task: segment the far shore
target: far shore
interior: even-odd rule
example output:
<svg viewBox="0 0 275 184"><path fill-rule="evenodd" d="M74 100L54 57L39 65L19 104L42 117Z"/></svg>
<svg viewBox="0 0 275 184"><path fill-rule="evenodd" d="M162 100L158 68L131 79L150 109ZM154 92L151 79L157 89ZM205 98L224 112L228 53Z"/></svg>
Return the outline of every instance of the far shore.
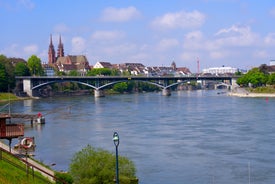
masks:
<svg viewBox="0 0 275 184"><path fill-rule="evenodd" d="M252 93L248 92L246 93L240 92L242 93L236 92L229 92L228 95L230 96L245 97L275 97L275 93Z"/></svg>

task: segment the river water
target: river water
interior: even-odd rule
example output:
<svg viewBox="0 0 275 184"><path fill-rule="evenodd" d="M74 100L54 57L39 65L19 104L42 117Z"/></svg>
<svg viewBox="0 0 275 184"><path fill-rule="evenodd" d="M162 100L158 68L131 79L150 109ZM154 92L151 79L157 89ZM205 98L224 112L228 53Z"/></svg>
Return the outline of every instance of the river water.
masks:
<svg viewBox="0 0 275 184"><path fill-rule="evenodd" d="M159 184L163 183L176 184L186 183L191 184L213 183L222 184L243 184L247 183L268 184L275 184L275 98L245 98L231 97L224 94L219 94L214 90L209 91L199 90L197 91L183 91L175 92L169 97L163 96L159 93L150 93L107 96L103 98L95 98L91 96L63 97L20 101L12 103L12 112L35 113L41 112L46 118L46 125L31 127L27 125L25 131L25 136L34 136L36 144L35 158L46 164L57 164L52 169L67 171L73 154L85 147L87 144L110 151L115 153L115 147L112 140L113 132L117 131L120 137L119 154L127 157L135 163L140 184Z"/></svg>

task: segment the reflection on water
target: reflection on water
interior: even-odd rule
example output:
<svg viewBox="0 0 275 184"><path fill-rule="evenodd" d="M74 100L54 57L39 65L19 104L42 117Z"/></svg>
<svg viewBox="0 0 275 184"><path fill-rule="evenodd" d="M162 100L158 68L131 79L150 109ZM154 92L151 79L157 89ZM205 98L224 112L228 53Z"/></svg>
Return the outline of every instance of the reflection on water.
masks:
<svg viewBox="0 0 275 184"><path fill-rule="evenodd" d="M46 164L55 163L54 170L68 170L69 164L73 154L88 144L114 152L115 148L112 141L113 132L117 131L120 136L119 154L126 156L135 162L138 170L137 174L141 184L151 184L168 183L172 184L185 183L199 184L206 183L241 184L250 182L255 183L270 184L275 182L275 127L274 123L275 99L266 100L262 98L240 98L218 95L216 91L200 91L181 91L173 93L170 97L163 96L159 93L152 93L125 95L114 95L96 99L92 96L76 97L64 97L16 102L11 105L14 112L35 113L42 112L46 117L46 125L34 128L26 128L26 136L34 136L36 140L36 158Z"/></svg>

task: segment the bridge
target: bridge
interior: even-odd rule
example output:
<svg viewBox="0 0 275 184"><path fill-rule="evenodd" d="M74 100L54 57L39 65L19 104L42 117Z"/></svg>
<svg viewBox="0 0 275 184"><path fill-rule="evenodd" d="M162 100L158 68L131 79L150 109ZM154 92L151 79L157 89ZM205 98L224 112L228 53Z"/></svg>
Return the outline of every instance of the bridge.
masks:
<svg viewBox="0 0 275 184"><path fill-rule="evenodd" d="M170 88L174 86L192 81L210 81L208 80L216 81L222 84L233 86L237 84L236 83L237 77L227 76L155 76L151 77L141 76L19 76L21 77L16 77L16 81L23 84L23 91L33 98L34 95L34 91L53 83L72 82L78 83L89 87L94 89L94 93L95 97L99 97L104 96L103 89L107 87L121 82L138 81L145 82L157 86L162 89L162 94L165 96L170 96L171 92Z"/></svg>

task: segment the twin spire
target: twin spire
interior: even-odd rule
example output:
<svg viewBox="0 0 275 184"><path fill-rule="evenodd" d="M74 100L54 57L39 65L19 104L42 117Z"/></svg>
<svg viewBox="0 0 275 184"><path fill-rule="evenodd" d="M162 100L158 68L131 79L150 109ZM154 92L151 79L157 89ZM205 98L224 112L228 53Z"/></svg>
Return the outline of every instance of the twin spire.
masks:
<svg viewBox="0 0 275 184"><path fill-rule="evenodd" d="M55 64L56 61L58 57L64 57L64 46L61 39L61 34L59 37L59 42L57 52L57 56L55 55L55 51L54 46L52 42L52 35L50 35L50 42L48 54L48 64Z"/></svg>

